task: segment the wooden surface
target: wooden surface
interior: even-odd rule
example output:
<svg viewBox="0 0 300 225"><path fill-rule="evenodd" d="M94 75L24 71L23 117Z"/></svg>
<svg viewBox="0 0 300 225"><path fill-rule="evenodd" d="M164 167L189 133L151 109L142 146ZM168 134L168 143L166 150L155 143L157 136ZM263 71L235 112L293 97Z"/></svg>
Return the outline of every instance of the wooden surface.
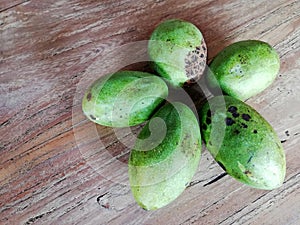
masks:
<svg viewBox="0 0 300 225"><path fill-rule="evenodd" d="M0 138L0 224L192 224L253 224L292 225L300 223L299 163L300 123L300 0L254 1L225 0L211 1L145 1L47 0L1 0L0 5ZM156 211L144 211L134 202L128 183L126 162L130 148L140 127L116 130L94 125L83 116L80 107L80 99L86 87L94 80L108 72L123 68L128 68L148 71L145 54L145 42L157 24L168 18L181 18L192 22L202 30L207 44L209 60L224 47L233 42L246 39L258 39L269 42L280 53L281 71L275 82L264 92L248 100L273 126L283 143L287 159L287 174L283 187L272 191L257 190L242 185L223 173L204 147L199 169L191 184L179 198L166 207Z"/></svg>

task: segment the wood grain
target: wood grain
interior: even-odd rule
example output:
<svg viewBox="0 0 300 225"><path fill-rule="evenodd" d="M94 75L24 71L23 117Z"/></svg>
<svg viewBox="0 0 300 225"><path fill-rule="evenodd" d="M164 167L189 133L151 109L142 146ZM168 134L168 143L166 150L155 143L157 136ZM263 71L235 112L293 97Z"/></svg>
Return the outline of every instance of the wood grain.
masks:
<svg viewBox="0 0 300 225"><path fill-rule="evenodd" d="M0 138L0 224L187 224L297 224L300 220L299 166L300 120L300 60L300 1L292 0L264 1L211 0L207 1L133 1L125 0L117 1L107 0L101 1L89 0L9 1L3 0L0 4ZM238 183L223 172L204 148L199 168L191 184L179 198L166 207L156 211L144 211L135 204L128 185L127 161L130 148L141 126L130 129L112 129L92 124L83 115L80 108L80 100L85 89L92 81L109 72L123 68L149 71L145 46L146 41L157 24L168 18L181 18L192 22L201 29L208 47L209 60L228 44L245 39L260 39L273 45L280 55L281 69L276 81L266 91L246 101L259 111L273 126L283 143L287 159L287 174L285 182L281 188L271 191L255 190Z"/></svg>

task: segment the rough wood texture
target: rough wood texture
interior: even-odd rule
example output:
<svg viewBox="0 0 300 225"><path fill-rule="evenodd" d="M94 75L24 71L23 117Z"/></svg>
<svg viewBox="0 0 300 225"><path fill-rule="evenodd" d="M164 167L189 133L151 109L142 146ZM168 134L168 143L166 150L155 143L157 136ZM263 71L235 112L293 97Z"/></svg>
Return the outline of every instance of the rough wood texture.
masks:
<svg viewBox="0 0 300 225"><path fill-rule="evenodd" d="M54 0L44 1L34 0L12 1L2 0L0 4L0 125L1 148L0 165L0 224L186 224L300 224L299 164L300 118L300 60L300 1L295 0L259 1L240 1L236 0L202 1L134 1ZM244 186L223 173L204 148L200 166L191 184L177 200L160 210L149 212L140 209L133 200L128 183L126 163L130 147L139 128L116 130L94 125L83 116L80 109L80 99L85 88L98 77L108 72L128 66L133 69L148 70L147 63L141 62L147 60L144 49L145 42L157 24L166 18L181 18L193 22L203 31L207 45L210 59L225 46L235 41L246 39L259 39L269 42L279 52L282 64L278 78L266 91L248 100L274 127L283 143L287 158L287 170L286 181L281 188L271 191L261 191Z"/></svg>

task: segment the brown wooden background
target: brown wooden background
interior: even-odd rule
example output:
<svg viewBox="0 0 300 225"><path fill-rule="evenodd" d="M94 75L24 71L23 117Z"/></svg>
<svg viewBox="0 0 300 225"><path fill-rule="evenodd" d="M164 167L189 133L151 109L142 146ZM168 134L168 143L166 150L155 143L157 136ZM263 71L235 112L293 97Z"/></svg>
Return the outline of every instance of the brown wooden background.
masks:
<svg viewBox="0 0 300 225"><path fill-rule="evenodd" d="M255 1L225 0L192 1L182 0L177 1L81 0L0 0L0 138L0 224L186 224L299 224L300 218L299 167L300 113L300 0ZM190 186L178 199L166 207L151 213L138 208L131 195L126 170L126 162L130 146L133 142L134 135L140 128L114 130L92 124L82 114L80 108L80 97L87 85L100 76L117 68L127 66L134 69L147 70L147 63L131 63L145 57L144 42L137 42L147 40L156 25L167 18L180 18L192 22L200 28L204 35L208 48L209 60L224 47L233 42L246 39L258 39L269 42L280 53L281 69L278 78L266 91L246 101L259 111L274 127L283 143L287 158L287 173L285 183L281 188L271 191L256 190L245 186L226 176L204 148L199 169Z"/></svg>

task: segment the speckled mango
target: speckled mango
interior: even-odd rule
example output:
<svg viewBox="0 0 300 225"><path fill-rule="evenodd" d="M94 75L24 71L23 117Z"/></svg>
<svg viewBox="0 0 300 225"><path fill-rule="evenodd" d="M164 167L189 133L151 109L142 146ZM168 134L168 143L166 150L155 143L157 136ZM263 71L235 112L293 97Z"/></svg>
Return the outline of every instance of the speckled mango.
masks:
<svg viewBox="0 0 300 225"><path fill-rule="evenodd" d="M199 111L202 137L208 150L223 169L231 176L243 183L255 188L268 190L280 187L283 183L286 171L286 164L284 151L276 133L269 123L256 111L252 107L241 101L229 96L217 96L209 100Z"/></svg>
<svg viewBox="0 0 300 225"><path fill-rule="evenodd" d="M200 79L206 67L207 51L205 42L202 34L196 26L189 22L178 19L170 19L159 24L155 29L151 35L148 47L148 52L153 65L158 74L166 79L177 88L187 84L193 83Z"/></svg>
<svg viewBox="0 0 300 225"><path fill-rule="evenodd" d="M158 209L170 203L179 196L190 182L198 167L201 151L201 136L198 122L193 112L185 105L178 102L169 103L161 108L148 122L139 134L133 150L131 152L129 160L129 179L133 195L137 203L143 208L147 210L153 210Z"/></svg>
<svg viewBox="0 0 300 225"><path fill-rule="evenodd" d="M280 68L280 60L276 51L268 43L257 40L246 40L231 44L222 50L212 61L209 66L210 70L207 77L208 85L212 90L221 88L222 91L227 94L243 101L261 92L271 85L278 73Z"/></svg>
<svg viewBox="0 0 300 225"><path fill-rule="evenodd" d="M88 89L84 95L82 102L82 109L87 118L96 123L101 125L113 127L127 127L136 125L144 122L149 119L156 109L161 105L168 94L168 88L165 82L157 76L148 73L135 71L120 71L103 77L102 77L93 83Z"/></svg>

